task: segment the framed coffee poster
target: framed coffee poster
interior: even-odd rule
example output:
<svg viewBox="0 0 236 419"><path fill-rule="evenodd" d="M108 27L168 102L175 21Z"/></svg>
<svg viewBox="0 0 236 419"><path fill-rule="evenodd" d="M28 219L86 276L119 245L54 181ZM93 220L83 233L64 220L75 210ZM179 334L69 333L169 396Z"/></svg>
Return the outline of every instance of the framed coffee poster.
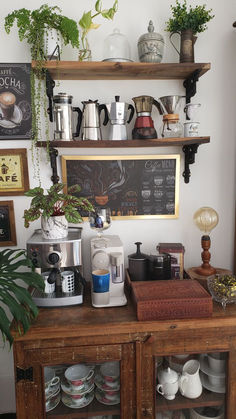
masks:
<svg viewBox="0 0 236 419"><path fill-rule="evenodd" d="M28 164L27 161L27 149L0 149L0 196L19 195L23 195L29 188Z"/></svg>
<svg viewBox="0 0 236 419"><path fill-rule="evenodd" d="M140 156L134 155L132 156L62 156L62 174L63 182L67 184L67 187L75 184L79 184L81 188L80 196L88 198L93 205L105 208L110 207L112 218L135 219L170 218L177 218L179 211L179 187L180 155L150 155ZM82 216L86 217L88 214L82 212Z"/></svg>
<svg viewBox="0 0 236 419"><path fill-rule="evenodd" d="M30 139L32 136L32 123L31 100L31 84L30 80L31 64L27 63L18 63L6 64L0 63L0 139L15 139Z"/></svg>
<svg viewBox="0 0 236 419"><path fill-rule="evenodd" d="M2 247L13 246L17 244L16 238L15 221L14 210L13 201L0 201L0 247Z"/></svg>

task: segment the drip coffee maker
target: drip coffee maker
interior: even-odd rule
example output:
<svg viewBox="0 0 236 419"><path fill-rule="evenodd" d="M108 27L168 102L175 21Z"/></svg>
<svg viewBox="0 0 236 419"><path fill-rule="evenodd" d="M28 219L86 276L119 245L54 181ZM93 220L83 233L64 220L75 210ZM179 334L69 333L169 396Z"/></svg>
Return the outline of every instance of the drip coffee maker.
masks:
<svg viewBox="0 0 236 419"><path fill-rule="evenodd" d="M127 134L126 123L130 123L133 117L134 113L134 107L130 104L124 102L120 102L120 97L115 95L115 102L106 105L108 110L109 118L110 122L109 135L109 140L128 140ZM128 118L128 112L130 109L130 114Z"/></svg>
<svg viewBox="0 0 236 419"><path fill-rule="evenodd" d="M132 139L152 139L157 138L157 134L152 118L151 119L152 105L156 106L160 114L162 114L162 110L159 103L153 97L149 96L141 96L137 97L134 97L133 100L134 101L137 115L134 128L132 132Z"/></svg>
<svg viewBox="0 0 236 419"><path fill-rule="evenodd" d="M172 95L168 96L160 97L158 100L160 103L161 112L159 113L163 115L163 123L161 131L161 136L164 137L181 137L183 133L183 129L182 125L179 121L179 114L175 112L177 112L180 102L180 100L185 96Z"/></svg>
<svg viewBox="0 0 236 419"><path fill-rule="evenodd" d="M68 237L61 239L43 239L42 234L40 229L36 230L27 242L27 255L32 261L36 271L41 274L44 280L45 284L44 292L34 289L32 291L32 298L36 305L45 307L66 306L80 304L83 302L83 290L85 281L82 275L82 267L81 228L69 228Z"/></svg>

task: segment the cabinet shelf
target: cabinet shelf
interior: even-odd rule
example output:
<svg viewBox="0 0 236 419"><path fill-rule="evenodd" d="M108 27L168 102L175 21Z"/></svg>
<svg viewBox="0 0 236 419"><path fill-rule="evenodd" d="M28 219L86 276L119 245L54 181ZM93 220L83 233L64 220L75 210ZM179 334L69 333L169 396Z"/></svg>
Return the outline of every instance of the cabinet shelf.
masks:
<svg viewBox="0 0 236 419"><path fill-rule="evenodd" d="M51 419L66 418L82 418L82 419L96 416L109 415L120 415L120 404L116 405L104 405L100 403L94 398L91 404L84 408L78 409L73 409L66 406L61 402L59 404L56 408L51 411L47 413L47 417Z"/></svg>
<svg viewBox="0 0 236 419"><path fill-rule="evenodd" d="M50 147L54 148L119 148L146 147L157 147L176 146L180 146L196 144L204 144L210 142L210 137L208 136L206 137L198 137L166 138L162 138L147 140L121 140L117 141L111 140L103 140L97 141L89 140L83 141L79 140L65 141L50 141ZM37 147L46 147L48 142L42 141L37 143Z"/></svg>
<svg viewBox="0 0 236 419"><path fill-rule="evenodd" d="M44 66L49 72L53 80L134 80L177 80L175 79L184 80L190 77L194 72L198 71L198 78L209 70L211 66L210 63L151 63L129 62L98 62L94 61L90 62L68 61L46 61ZM36 68L36 62L32 61L32 69Z"/></svg>
<svg viewBox="0 0 236 419"><path fill-rule="evenodd" d="M225 394L217 393L212 392L204 389L200 397L196 399L190 399L185 397L180 394L177 394L174 400L169 401L163 397L157 397L156 402L157 406L156 407L156 411L176 410L183 409L187 409L196 407L209 406L220 406L224 404L225 398Z"/></svg>

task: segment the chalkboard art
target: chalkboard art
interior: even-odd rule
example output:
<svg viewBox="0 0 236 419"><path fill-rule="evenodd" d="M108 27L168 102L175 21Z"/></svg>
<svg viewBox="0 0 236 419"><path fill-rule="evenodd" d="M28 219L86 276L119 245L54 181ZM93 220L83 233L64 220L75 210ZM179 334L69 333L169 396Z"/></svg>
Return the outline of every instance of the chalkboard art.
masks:
<svg viewBox="0 0 236 419"><path fill-rule="evenodd" d="M146 219L157 218L177 218L179 209L179 185L180 155L148 155L144 156L62 156L62 175L63 181L68 187L78 183L81 187L80 195L88 198L93 205L106 208L110 208L112 217L127 219L138 219L142 218ZM86 217L88 214L82 212L82 216Z"/></svg>
<svg viewBox="0 0 236 419"><path fill-rule="evenodd" d="M13 201L0 201L0 247L13 246L17 244L16 237L15 221L14 212L14 208Z"/></svg>
<svg viewBox="0 0 236 419"><path fill-rule="evenodd" d="M31 65L26 63L2 64L1 62L0 67L0 139L7 139L11 140L16 139L30 139L32 135L32 123L31 100L31 83L30 81Z"/></svg>

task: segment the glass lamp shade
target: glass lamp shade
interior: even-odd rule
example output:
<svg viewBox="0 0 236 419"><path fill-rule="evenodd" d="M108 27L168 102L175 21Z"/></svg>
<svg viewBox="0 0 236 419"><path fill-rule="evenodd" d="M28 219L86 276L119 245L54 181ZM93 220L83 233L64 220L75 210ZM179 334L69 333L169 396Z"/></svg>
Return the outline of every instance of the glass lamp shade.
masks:
<svg viewBox="0 0 236 419"><path fill-rule="evenodd" d="M116 28L105 40L104 42L103 61L131 61L130 58L130 46L128 40L125 35L122 34L119 29Z"/></svg>
<svg viewBox="0 0 236 419"><path fill-rule="evenodd" d="M200 230L201 231L208 235L211 231L218 223L219 219L218 214L213 208L207 207L200 207L195 213L193 218L195 223Z"/></svg>

